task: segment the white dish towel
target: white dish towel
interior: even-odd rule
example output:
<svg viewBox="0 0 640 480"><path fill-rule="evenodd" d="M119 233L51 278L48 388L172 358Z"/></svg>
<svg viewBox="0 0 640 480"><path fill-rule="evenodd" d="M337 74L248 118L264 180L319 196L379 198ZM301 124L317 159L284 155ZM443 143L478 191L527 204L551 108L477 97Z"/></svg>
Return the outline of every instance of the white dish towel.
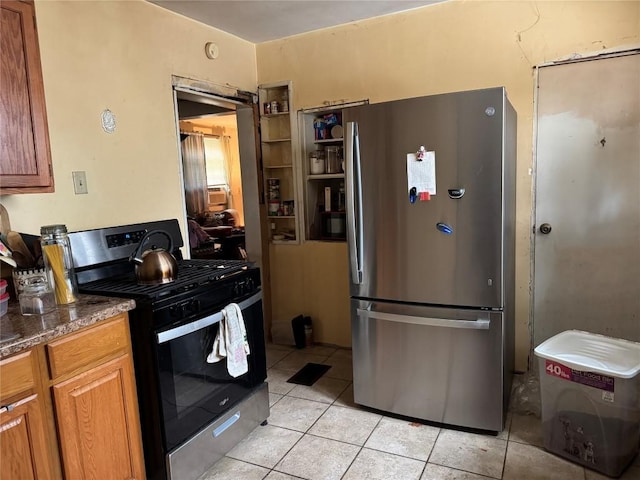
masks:
<svg viewBox="0 0 640 480"><path fill-rule="evenodd" d="M207 363L215 363L227 358L227 369L229 374L235 378L247 372L248 368L247 356L250 352L244 321L240 307L235 303L231 303L222 310L223 318L220 322L218 332L214 341L212 350L207 357Z"/></svg>

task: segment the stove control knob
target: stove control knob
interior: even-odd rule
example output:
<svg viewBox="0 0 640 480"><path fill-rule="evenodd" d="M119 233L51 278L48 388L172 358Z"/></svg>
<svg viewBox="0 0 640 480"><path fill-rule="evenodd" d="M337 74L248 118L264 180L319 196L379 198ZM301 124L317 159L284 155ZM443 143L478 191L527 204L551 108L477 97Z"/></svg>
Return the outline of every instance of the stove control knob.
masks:
<svg viewBox="0 0 640 480"><path fill-rule="evenodd" d="M255 289L255 283L253 279L252 278L248 278L246 282L247 290L247 291L251 291Z"/></svg>
<svg viewBox="0 0 640 480"><path fill-rule="evenodd" d="M199 312L200 308L200 304L199 300L193 300L189 301L185 306L185 310L192 314Z"/></svg>

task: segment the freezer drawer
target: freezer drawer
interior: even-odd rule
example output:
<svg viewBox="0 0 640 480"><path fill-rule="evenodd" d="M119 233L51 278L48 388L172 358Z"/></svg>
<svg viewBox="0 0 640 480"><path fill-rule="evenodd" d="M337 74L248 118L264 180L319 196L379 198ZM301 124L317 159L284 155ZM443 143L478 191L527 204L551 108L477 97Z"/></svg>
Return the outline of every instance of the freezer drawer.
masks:
<svg viewBox="0 0 640 480"><path fill-rule="evenodd" d="M351 301L354 381L354 399L356 403L376 409L434 422L499 432L503 427L505 404L503 393L510 383L504 377L503 312L436 308L357 300Z"/></svg>

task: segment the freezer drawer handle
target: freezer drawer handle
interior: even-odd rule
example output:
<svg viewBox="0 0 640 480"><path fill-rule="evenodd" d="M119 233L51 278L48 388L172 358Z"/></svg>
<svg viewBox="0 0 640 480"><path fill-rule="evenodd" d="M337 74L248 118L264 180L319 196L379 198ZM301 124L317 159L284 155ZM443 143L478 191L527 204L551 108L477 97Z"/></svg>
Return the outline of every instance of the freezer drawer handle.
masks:
<svg viewBox="0 0 640 480"><path fill-rule="evenodd" d="M424 317L394 314L383 312L378 312L371 310L371 306L366 309L357 309L357 314L361 316L381 320L420 325L450 328L477 329L485 330L490 328L490 319L479 319L471 321Z"/></svg>

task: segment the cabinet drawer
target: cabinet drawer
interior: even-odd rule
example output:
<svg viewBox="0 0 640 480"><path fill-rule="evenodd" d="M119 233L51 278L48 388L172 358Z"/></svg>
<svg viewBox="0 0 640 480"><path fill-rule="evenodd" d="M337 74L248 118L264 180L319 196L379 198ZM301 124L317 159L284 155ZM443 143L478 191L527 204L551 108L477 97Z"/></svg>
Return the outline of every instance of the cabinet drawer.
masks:
<svg viewBox="0 0 640 480"><path fill-rule="evenodd" d="M113 354L126 351L129 340L129 331L125 314L121 314L109 321L95 326L50 343L46 346L51 378L55 379L65 374L89 367L96 362Z"/></svg>
<svg viewBox="0 0 640 480"><path fill-rule="evenodd" d="M33 351L30 350L0 361L0 398L6 398L35 387L35 377L33 355Z"/></svg>

